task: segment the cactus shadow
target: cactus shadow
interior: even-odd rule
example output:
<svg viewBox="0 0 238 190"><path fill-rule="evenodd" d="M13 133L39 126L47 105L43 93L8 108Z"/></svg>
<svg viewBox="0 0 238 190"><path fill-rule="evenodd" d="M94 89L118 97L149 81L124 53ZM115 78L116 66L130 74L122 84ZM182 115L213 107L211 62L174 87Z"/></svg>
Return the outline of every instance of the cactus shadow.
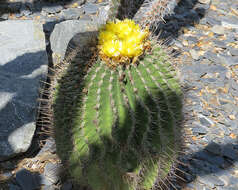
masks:
<svg viewBox="0 0 238 190"><path fill-rule="evenodd" d="M177 174L182 176L186 180L184 181L177 179L177 184L180 184L184 189L189 183L190 186L195 188L196 184L200 184L200 188L207 186L211 188L211 186L225 186L224 188L236 189L236 179L235 175L233 175L238 165L238 139L233 139L233 142L227 143L221 143L212 141L208 145L203 148L199 150L186 150L186 154L179 158L182 164L177 167L184 173ZM217 182L211 180L213 179Z"/></svg>
<svg viewBox="0 0 238 190"><path fill-rule="evenodd" d="M175 92L169 89L165 92L155 89L161 111L160 113L161 121L161 128L159 129L155 122L157 117L156 112L157 107L149 94L145 97L145 102L152 111L152 122L150 132L146 131L147 114L140 101L135 101L135 109L133 113L137 119L136 126L133 130L131 111L130 107L125 109L126 116L118 128L114 127L109 135L101 135L100 139L102 140L102 144L94 143L88 144L90 151L86 154L75 154L77 147L75 147L75 138L73 141L73 133L75 133L75 121L79 120L78 115L80 106L83 102L82 97L86 93L83 78L86 74L88 67L94 60L93 53L90 49L96 46L93 42L91 46L86 46L80 49L75 57L69 63L65 63L60 66L65 72L59 77L58 84L55 88L55 97L53 97L53 111L55 123L54 128L54 132L56 143L57 153L63 162L67 170L65 174L71 178L73 172L75 182L74 189L90 189L86 177L96 185L102 185L102 181L105 182L105 188L112 189L117 186L120 190L124 189L124 181L136 181L139 176L146 172L146 168L142 169L140 174L137 177L133 172L141 166L141 163L146 164L156 162L157 166L158 156L160 156L159 162L162 163L158 169L158 179L154 185L163 188L174 185L172 183L173 179L172 174L176 171L178 152L183 142L180 123L182 119L181 106L182 97ZM172 107L169 110L164 97L165 93ZM172 123L171 111L177 122L175 129ZM83 173L82 175L79 164L83 162L86 167L82 169ZM145 133L148 133L148 142L142 140ZM116 120L114 124L117 126L119 121ZM83 175L88 172L90 173L87 177ZM163 130L164 134L160 134L159 130ZM166 172L167 178L163 176ZM78 137L83 140L82 136Z"/></svg>

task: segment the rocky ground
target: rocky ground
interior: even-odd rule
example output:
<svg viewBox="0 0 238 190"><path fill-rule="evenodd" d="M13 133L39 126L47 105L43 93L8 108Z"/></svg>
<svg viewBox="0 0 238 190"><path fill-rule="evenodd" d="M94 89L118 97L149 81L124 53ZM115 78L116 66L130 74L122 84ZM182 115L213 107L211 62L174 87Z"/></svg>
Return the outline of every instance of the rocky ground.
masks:
<svg viewBox="0 0 238 190"><path fill-rule="evenodd" d="M184 177L187 182L173 184L177 189L192 190L207 190L211 189L224 190L238 189L238 144L237 140L238 132L238 39L238 0L181 0L173 14L166 16L166 23L160 23L159 28L162 32L160 39L170 39L166 41L178 54L175 64L184 90L184 125L187 136L185 154L180 160L187 165L179 167L185 172ZM32 138L30 131L35 131L35 125L26 125L33 122L32 109L37 98L34 88L38 88L39 76L46 76L45 66L62 59L66 50L68 41L79 32L84 32L87 23L96 24L98 18L102 18L106 15L107 5L107 0L78 0L70 2L61 1L57 2L33 1L0 1L0 52L4 52L0 58L0 164L0 189L21 190L41 189L48 190L59 189L66 190L77 189L67 177L61 176L63 169L60 160L57 156L54 139L50 137L46 138L42 146L38 146L38 134L33 139L33 143L29 149ZM12 136L11 146L5 143L6 139L4 137L11 129L2 130L3 126L13 120L15 125L23 125L25 130ZM21 110L22 106L26 107L26 105L30 108L27 112ZM27 152L22 155L16 155L28 148ZM22 145L18 146L21 139L26 140ZM13 33L9 32L11 27L15 29ZM12 111L18 117L10 116ZM27 118L27 123L20 120ZM18 55L26 55L21 57L16 59ZM11 158L14 154L18 157ZM22 28L28 28L27 32ZM14 49L14 45L19 49ZM29 99L28 94L32 94Z"/></svg>

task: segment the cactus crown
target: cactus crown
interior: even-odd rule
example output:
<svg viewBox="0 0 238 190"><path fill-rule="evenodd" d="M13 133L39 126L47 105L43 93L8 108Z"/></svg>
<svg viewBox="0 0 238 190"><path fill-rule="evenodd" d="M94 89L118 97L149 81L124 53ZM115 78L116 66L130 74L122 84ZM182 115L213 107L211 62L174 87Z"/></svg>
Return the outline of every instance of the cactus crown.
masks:
<svg viewBox="0 0 238 190"><path fill-rule="evenodd" d="M134 23L134 21L127 19L122 21L117 20L116 22L109 22L103 27L101 29L99 33L99 55L109 66L114 67L120 64L127 64L133 59L142 55L147 48L148 50L149 42L145 42L149 34L147 30L144 31L140 29L139 25Z"/></svg>

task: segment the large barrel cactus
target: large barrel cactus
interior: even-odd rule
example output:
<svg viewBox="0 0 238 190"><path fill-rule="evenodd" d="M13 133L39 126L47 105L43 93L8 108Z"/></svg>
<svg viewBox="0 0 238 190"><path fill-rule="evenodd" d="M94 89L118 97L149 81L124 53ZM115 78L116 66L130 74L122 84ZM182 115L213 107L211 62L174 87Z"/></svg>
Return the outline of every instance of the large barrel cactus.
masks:
<svg viewBox="0 0 238 190"><path fill-rule="evenodd" d="M143 43L128 50L130 43L126 43L126 47L112 46L116 43L103 45L113 36L107 29L114 29L118 31L115 24L122 24L122 22L112 23L103 28L99 36L99 56L93 56L89 62L83 60L84 53L66 67L64 75L58 81L54 98L55 135L57 144L58 154L68 165L71 176L80 184L95 190L155 189L157 187L169 187L169 176L173 170L179 148L180 136L178 122L181 118L180 86L175 78L175 74L168 60L168 56L161 47L152 41L146 40L146 32L137 33L140 37L126 35L128 41L133 37ZM139 27L129 20L123 22L130 23L135 27ZM146 49L140 52L137 47ZM90 47L86 50L89 54ZM137 44L134 40L132 44Z"/></svg>
<svg viewBox="0 0 238 190"><path fill-rule="evenodd" d="M101 28L98 36L98 48L92 45L80 50L70 63L66 61L58 66L53 86L53 96L54 130L57 146L57 152L66 165L70 174L77 183L92 190L143 190L167 188L173 185L170 180L170 176L174 171L181 143L179 125L181 118L181 89L176 79L174 70L165 51L155 41L151 40L148 30L142 30L131 20L114 21ZM119 1L114 0L117 4Z"/></svg>

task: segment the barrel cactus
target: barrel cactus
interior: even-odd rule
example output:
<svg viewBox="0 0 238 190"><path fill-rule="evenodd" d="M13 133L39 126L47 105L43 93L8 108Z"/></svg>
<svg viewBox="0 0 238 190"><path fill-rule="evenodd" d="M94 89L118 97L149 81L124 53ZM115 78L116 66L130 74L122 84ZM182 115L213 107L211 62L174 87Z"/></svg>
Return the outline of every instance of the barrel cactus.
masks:
<svg viewBox="0 0 238 190"><path fill-rule="evenodd" d="M173 172L180 147L180 137L179 122L181 118L181 90L168 56L160 45L149 38L150 34L147 28L143 30L131 20L127 19L123 21L113 21L102 27L99 32L97 48L93 45L79 51L70 64L66 62L58 66L59 73L53 87L53 97L54 130L57 146L57 152L68 168L70 174L77 183L92 190L146 190L159 188L168 188L169 185L173 185L170 181L170 176Z"/></svg>

